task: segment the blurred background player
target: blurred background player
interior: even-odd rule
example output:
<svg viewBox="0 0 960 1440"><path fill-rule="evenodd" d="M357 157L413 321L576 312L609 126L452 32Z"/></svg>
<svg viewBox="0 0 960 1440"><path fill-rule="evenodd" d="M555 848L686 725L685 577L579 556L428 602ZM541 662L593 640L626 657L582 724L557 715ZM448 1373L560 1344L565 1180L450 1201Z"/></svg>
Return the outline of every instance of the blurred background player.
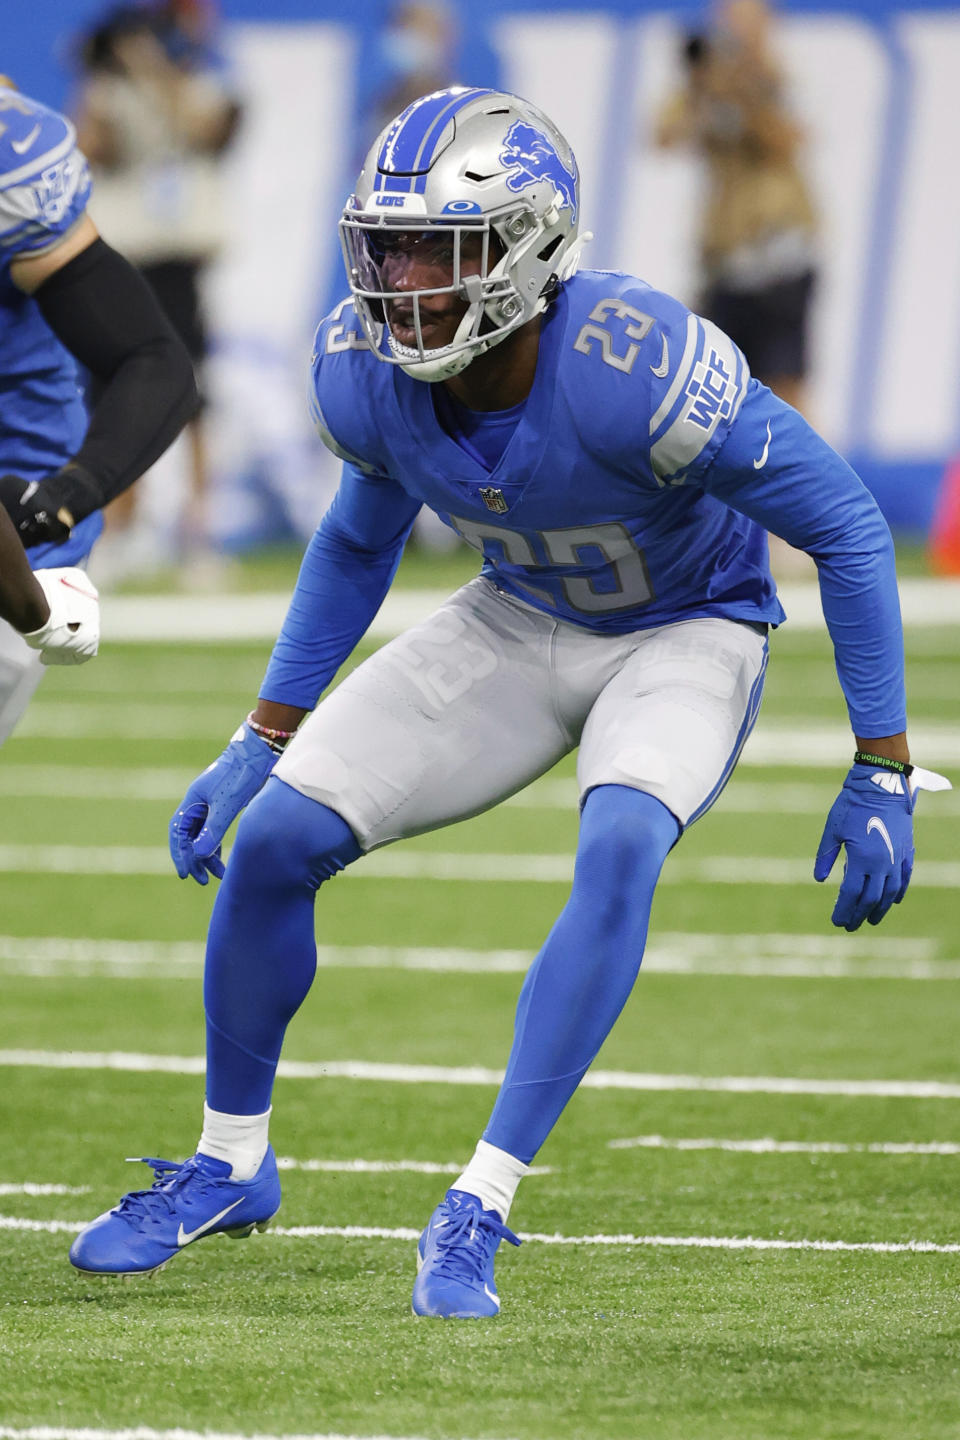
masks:
<svg viewBox="0 0 960 1440"><path fill-rule="evenodd" d="M102 526L101 508L133 483L171 442L195 409L198 398L189 356L161 312L151 292L132 266L101 239L86 210L91 180L72 125L63 116L18 93L7 80L0 87L0 413L0 501L8 511L34 570L84 565ZM44 673L40 657L7 623L0 627L0 743L9 736ZM100 384L99 397L89 417L80 390L77 362Z"/></svg>
<svg viewBox="0 0 960 1440"><path fill-rule="evenodd" d="M832 922L849 930L877 922L905 895L912 867L914 789L946 783L909 765L902 644L892 541L878 508L855 474L794 410L755 381L733 341L670 297L623 272L577 271L580 198L577 165L565 138L540 110L510 94L455 87L416 100L377 139L340 220L351 294L318 329L313 366L314 413L326 443L345 460L340 490L311 542L257 702L222 755L192 784L170 824L171 855L181 878L221 877L206 952L207 1096L197 1153L184 1163L154 1160L155 1185L131 1194L80 1233L70 1251L77 1269L112 1274L151 1272L201 1236L265 1228L280 1204L279 1176L268 1136L272 1087L287 1025L308 993L316 971L315 896L322 883L378 846L477 814L517 792L577 746L581 820L572 893L524 981L505 1079L475 1155L432 1215L420 1239L413 1305L417 1315L474 1318L498 1313L493 1262L518 1184L602 1045L636 981L660 867L683 831L711 806L730 776L759 710L770 628L785 619L767 564L766 526L817 557L824 611L856 741L853 762L827 818L813 874L824 881L842 849L846 860ZM316 704L380 607L423 502L484 556L483 571L426 620L379 650ZM225 872L219 846L232 819L248 804Z"/></svg>
<svg viewBox="0 0 960 1440"><path fill-rule="evenodd" d="M206 0L157 0L153 3L115 7L79 43L81 78L76 100L77 142L90 163L94 183L92 212L99 227L144 276L190 354L202 388L208 341L202 291L204 271L220 250L224 235L221 160L235 134L241 109L229 86L226 68L216 44L216 11ZM105 579L156 566L163 557L163 537L187 563L190 577L197 580L218 565L208 537L209 464L202 408L187 425L189 491L182 513L166 538L137 520L140 492L129 491L109 509L106 540L98 559Z"/></svg>

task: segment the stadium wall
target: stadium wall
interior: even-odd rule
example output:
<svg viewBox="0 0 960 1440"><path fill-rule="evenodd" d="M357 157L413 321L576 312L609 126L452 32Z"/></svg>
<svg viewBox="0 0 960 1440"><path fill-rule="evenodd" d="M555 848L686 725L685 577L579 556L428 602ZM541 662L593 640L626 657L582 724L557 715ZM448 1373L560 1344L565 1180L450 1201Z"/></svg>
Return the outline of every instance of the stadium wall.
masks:
<svg viewBox="0 0 960 1440"><path fill-rule="evenodd" d="M821 279L814 317L811 419L862 473L897 530L926 533L944 466L960 449L960 199L955 154L960 128L955 76L960 72L960 7L934 3L907 5L874 0L795 0L781 5L780 52L789 75L794 105L809 135L808 165L821 210ZM227 163L231 242L210 280L209 299L218 352L213 378L225 471L259 473L307 529L333 484L332 470L317 456L300 401L311 331L340 288L335 220L367 142L371 114L391 63L382 42L386 0L360 0L347 9L342 0L272 0L267 21L259 0L224 0L225 41L246 105L246 121ZM658 153L649 142L652 116L679 73L679 33L702 18L700 7L606 0L603 5L487 2L464 7L458 77L468 83L497 83L526 95L553 115L575 146L584 180L584 224L596 234L586 263L629 270L688 300L694 297L694 219L700 191L700 170L693 159ZM5 18L2 64L24 88L58 106L69 103L69 38L105 8L88 0L47 0L39 7L15 6Z"/></svg>

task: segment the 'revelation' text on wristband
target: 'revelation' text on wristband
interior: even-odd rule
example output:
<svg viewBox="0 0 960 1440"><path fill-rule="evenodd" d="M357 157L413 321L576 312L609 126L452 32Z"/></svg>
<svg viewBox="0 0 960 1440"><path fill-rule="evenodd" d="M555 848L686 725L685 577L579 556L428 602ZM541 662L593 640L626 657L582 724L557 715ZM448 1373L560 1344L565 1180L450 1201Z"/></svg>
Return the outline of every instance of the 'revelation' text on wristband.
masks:
<svg viewBox="0 0 960 1440"><path fill-rule="evenodd" d="M872 766L878 768L892 771L909 777L914 767L909 763L878 755L869 752L857 750L854 754L854 763Z"/></svg>

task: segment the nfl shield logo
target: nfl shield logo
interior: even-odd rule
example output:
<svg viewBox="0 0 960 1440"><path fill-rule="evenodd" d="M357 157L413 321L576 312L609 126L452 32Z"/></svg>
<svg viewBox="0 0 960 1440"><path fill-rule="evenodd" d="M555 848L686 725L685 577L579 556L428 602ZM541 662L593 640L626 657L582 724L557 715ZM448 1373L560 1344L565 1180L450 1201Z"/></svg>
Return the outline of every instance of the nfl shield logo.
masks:
<svg viewBox="0 0 960 1440"><path fill-rule="evenodd" d="M486 507L491 511L498 514L504 514L509 508L501 489L490 487L480 487L479 494Z"/></svg>

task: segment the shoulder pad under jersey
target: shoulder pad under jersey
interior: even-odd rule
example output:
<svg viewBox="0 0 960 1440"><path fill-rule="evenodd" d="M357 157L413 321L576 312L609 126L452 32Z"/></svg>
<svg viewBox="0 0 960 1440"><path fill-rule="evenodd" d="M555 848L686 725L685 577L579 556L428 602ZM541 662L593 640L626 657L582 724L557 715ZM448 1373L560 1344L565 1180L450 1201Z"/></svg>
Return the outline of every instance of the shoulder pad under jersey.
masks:
<svg viewBox="0 0 960 1440"><path fill-rule="evenodd" d="M8 259L15 255L39 253L55 244L84 213L90 191L90 178L86 160L76 146L76 130L67 118L13 90L0 87L0 255Z"/></svg>
<svg viewBox="0 0 960 1440"><path fill-rule="evenodd" d="M310 413L322 441L334 454L367 473L379 473L379 448L376 444L376 428L371 422L374 395L383 379L379 372L389 369L373 357L354 310L352 298L343 299L320 324L314 338L309 393Z"/></svg>
<svg viewBox="0 0 960 1440"><path fill-rule="evenodd" d="M623 272L582 271L565 287L569 303L568 333L575 335L573 350L592 357L595 365L576 372L578 393L592 385L597 392L595 412L603 418L605 444L649 450L651 472L659 485L679 484L704 470L738 411L751 376L744 358L732 341L711 322L692 314L680 301Z"/></svg>
<svg viewBox="0 0 960 1440"><path fill-rule="evenodd" d="M751 378L746 359L731 339L712 322L685 310L662 335L662 361L654 373L649 428L651 466L660 484L675 485L702 472L722 443L741 406Z"/></svg>

